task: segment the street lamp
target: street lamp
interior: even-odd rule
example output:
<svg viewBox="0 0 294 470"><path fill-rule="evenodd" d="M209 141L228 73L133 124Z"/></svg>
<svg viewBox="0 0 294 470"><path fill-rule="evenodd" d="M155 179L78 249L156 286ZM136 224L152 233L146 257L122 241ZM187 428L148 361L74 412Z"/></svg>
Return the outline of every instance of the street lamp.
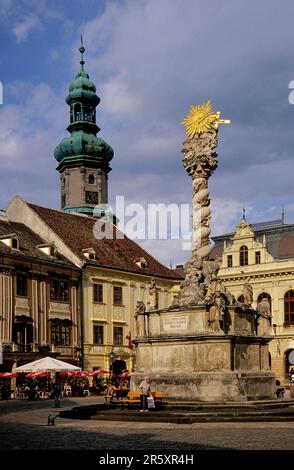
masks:
<svg viewBox="0 0 294 470"><path fill-rule="evenodd" d="M110 364L110 377L112 377L113 373L113 362L115 355L115 354L112 350L109 354Z"/></svg>

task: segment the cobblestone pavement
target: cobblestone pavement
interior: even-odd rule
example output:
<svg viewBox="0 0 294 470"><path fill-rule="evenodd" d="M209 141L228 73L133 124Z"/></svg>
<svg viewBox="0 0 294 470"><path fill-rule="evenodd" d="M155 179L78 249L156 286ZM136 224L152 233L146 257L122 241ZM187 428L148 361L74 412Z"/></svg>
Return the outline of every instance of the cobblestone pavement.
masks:
<svg viewBox="0 0 294 470"><path fill-rule="evenodd" d="M0 450L34 449L51 450L63 449L70 450L147 450L151 451L212 450L294 450L294 422L234 423L204 423L182 424L144 422L144 413L141 422L133 422L87 421L56 418L56 426L47 426L47 417L49 412L56 413L51 400L29 401L9 400L11 401L0 401ZM86 397L82 398L62 398L61 409L71 408L77 406L95 404L104 400L100 397Z"/></svg>

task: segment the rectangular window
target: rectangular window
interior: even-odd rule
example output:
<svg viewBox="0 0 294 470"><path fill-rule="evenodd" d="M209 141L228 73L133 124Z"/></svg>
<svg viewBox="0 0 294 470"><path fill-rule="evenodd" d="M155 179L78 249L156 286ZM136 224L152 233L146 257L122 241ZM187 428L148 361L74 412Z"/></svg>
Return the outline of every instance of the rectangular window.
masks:
<svg viewBox="0 0 294 470"><path fill-rule="evenodd" d="M21 273L17 273L17 296L27 297L28 293L28 281L27 274Z"/></svg>
<svg viewBox="0 0 294 470"><path fill-rule="evenodd" d="M256 251L255 254L255 264L260 264L261 262L261 255L260 251Z"/></svg>
<svg viewBox="0 0 294 470"><path fill-rule="evenodd" d="M93 301L96 303L102 303L103 301L103 285L101 284L94 284L93 287Z"/></svg>
<svg viewBox="0 0 294 470"><path fill-rule="evenodd" d="M229 268L233 266L233 257L232 255L228 255L227 258L227 267Z"/></svg>
<svg viewBox="0 0 294 470"><path fill-rule="evenodd" d="M60 340L59 333L59 329L57 325L57 324L52 322L51 327L51 343L55 345L59 344Z"/></svg>
<svg viewBox="0 0 294 470"><path fill-rule="evenodd" d="M113 332L113 336L114 346L122 346L123 344L123 327L116 327L115 325Z"/></svg>
<svg viewBox="0 0 294 470"><path fill-rule="evenodd" d="M51 325L51 343L57 346L70 346L71 344L71 326L62 322L52 322Z"/></svg>
<svg viewBox="0 0 294 470"><path fill-rule="evenodd" d="M70 344L70 327L68 326L61 325L61 345L64 346L69 346Z"/></svg>
<svg viewBox="0 0 294 470"><path fill-rule="evenodd" d="M65 303L69 303L69 284L67 280L57 279L52 279L50 283L50 300L52 301L56 301Z"/></svg>
<svg viewBox="0 0 294 470"><path fill-rule="evenodd" d="M94 325L93 336L93 343L97 345L102 345L104 342L104 329L103 325Z"/></svg>
<svg viewBox="0 0 294 470"><path fill-rule="evenodd" d="M123 304L123 300L122 287L116 286L114 286L113 289L113 303L116 305L121 305Z"/></svg>

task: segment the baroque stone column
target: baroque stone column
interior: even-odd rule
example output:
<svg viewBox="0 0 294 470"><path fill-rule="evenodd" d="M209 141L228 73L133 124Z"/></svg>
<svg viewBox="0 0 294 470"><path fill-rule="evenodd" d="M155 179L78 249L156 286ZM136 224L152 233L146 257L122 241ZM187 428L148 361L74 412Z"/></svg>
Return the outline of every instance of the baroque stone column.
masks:
<svg viewBox="0 0 294 470"><path fill-rule="evenodd" d="M193 191L192 202L193 217L192 230L192 252L196 254L200 259L207 259L211 249L209 236L211 231L210 226L211 215L210 206L210 199L208 185L209 178L217 167L218 163L216 159L217 155L215 150L218 142L217 137L217 129L212 128L207 131L193 136L194 137L187 136L183 144L182 151L184 155L183 164L187 172L192 178Z"/></svg>
<svg viewBox="0 0 294 470"><path fill-rule="evenodd" d="M192 202L193 217L192 226L192 255L185 266L185 278L180 287L180 294L174 299L172 308L185 307L191 305L206 305L209 310L211 306L215 307L211 314L221 316L223 308L222 303L228 304L231 300L230 296L217 277L220 263L209 260L210 246L210 224L211 216L208 183L210 177L218 165L216 149L218 142L217 135L219 123L229 123L230 121L220 119L220 112L214 113L210 101L200 105L191 107L189 113L182 122L186 127L186 137L183 143L182 153L184 154L183 164L187 172L191 176L193 189ZM217 322L211 320L210 324L216 328ZM220 297L224 298L221 303Z"/></svg>

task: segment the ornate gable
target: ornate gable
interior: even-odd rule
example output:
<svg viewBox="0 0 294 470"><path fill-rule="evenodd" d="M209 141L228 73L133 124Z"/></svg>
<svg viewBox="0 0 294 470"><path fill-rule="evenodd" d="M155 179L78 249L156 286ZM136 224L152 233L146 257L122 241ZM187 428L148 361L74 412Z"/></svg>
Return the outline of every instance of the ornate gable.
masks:
<svg viewBox="0 0 294 470"><path fill-rule="evenodd" d="M245 218L241 220L241 222L237 225L236 230L236 232L233 238L235 240L246 238L254 238L254 231L253 233L251 224L249 224Z"/></svg>

